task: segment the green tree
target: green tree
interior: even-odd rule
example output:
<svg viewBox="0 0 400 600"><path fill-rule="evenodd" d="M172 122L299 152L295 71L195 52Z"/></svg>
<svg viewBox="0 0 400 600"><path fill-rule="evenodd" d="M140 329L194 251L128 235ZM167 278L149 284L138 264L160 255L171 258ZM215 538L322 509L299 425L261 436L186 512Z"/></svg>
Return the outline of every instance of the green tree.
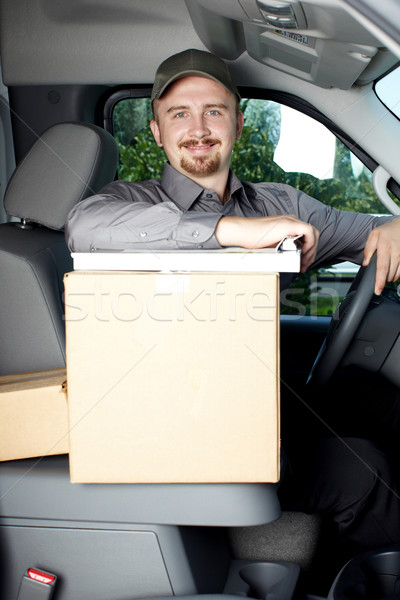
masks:
<svg viewBox="0 0 400 600"><path fill-rule="evenodd" d="M148 124L152 117L151 106L148 98L137 98L133 99L125 99L117 103L114 109L113 116L113 127L114 135L122 145L134 145L136 136L143 130L148 128Z"/></svg>
<svg viewBox="0 0 400 600"><path fill-rule="evenodd" d="M241 139L236 143L231 162L231 167L240 179L244 181L258 182L265 181L276 181L281 182L285 180L285 172L273 161L274 151L274 145L269 137L269 133L267 129L261 129L245 124L243 128Z"/></svg>
<svg viewBox="0 0 400 600"><path fill-rule="evenodd" d="M355 185L355 179L352 166L351 159L351 154L349 149L336 138L336 145L334 167L334 171L333 175L335 179L347 182L348 187L353 188Z"/></svg>
<svg viewBox="0 0 400 600"><path fill-rule="evenodd" d="M116 105L113 115L113 127L119 150L119 162L118 175L119 179L127 181L142 181L161 177L166 158L163 149L157 146L150 129L149 125L152 115L150 100L146 98L124 99Z"/></svg>
<svg viewBox="0 0 400 600"><path fill-rule="evenodd" d="M166 161L166 156L163 149L157 145L152 135L150 128L146 127L136 135L128 145L121 144L117 137L119 152L119 169L118 173L119 179L127 181L142 181L155 178L160 178Z"/></svg>
<svg viewBox="0 0 400 600"><path fill-rule="evenodd" d="M265 130L267 125L269 139L275 149L279 141L281 128L281 108L280 104L273 102L267 102L264 100L254 99L241 100L240 109L243 112L246 126L253 128L255 130L261 131Z"/></svg>

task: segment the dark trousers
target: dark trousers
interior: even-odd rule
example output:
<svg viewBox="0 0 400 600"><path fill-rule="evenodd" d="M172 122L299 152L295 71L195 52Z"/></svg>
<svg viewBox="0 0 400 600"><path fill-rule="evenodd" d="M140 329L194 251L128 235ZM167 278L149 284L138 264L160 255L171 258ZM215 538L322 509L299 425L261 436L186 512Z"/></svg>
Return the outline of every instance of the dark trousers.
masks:
<svg viewBox="0 0 400 600"><path fill-rule="evenodd" d="M384 381L375 379L356 386L349 398L342 391L349 388L338 382L321 396L320 390L306 402L296 394L283 408L283 445L289 458L281 483L279 493L282 509L324 514L336 522L339 534L361 551L400 542L400 482L398 465L400 445L400 391Z"/></svg>

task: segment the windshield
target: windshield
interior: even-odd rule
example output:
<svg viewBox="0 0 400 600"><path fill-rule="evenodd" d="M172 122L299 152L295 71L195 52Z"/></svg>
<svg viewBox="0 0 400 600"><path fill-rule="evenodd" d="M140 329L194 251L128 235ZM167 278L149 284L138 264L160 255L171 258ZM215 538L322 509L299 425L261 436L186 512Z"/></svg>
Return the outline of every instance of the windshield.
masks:
<svg viewBox="0 0 400 600"><path fill-rule="evenodd" d="M376 83L375 90L378 97L388 109L392 112L400 119L400 66L399 66L383 77Z"/></svg>

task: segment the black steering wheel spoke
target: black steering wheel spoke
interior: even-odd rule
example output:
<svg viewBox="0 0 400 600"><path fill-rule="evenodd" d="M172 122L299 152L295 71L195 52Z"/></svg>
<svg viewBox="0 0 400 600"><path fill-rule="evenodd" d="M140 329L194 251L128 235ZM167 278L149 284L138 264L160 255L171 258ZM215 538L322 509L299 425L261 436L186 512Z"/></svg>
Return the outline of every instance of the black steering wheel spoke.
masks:
<svg viewBox="0 0 400 600"><path fill-rule="evenodd" d="M375 252L367 267L360 268L348 292L334 313L325 339L319 351L308 378L307 384L321 387L327 383L340 364L358 329L374 295L376 272L377 257Z"/></svg>

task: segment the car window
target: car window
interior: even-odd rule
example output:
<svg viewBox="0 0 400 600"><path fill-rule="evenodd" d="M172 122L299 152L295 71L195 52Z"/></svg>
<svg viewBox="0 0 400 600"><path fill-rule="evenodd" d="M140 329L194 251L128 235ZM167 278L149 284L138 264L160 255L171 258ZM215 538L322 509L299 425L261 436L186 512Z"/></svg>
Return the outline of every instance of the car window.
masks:
<svg viewBox="0 0 400 600"><path fill-rule="evenodd" d="M271 100L255 99L242 99L240 107L246 119L241 139L237 142L232 158L231 166L240 179L254 182L271 181L286 183L338 209L378 214L388 213L375 195L372 184L372 174L356 156L331 132L323 125L312 118L290 107ZM152 116L149 98L129 98L117 102L113 112L113 132L118 142L120 152L119 179L137 181L160 177L166 158L163 150L156 145L148 125ZM328 268L312 270L296 279L282 301L282 313L301 315L331 315L346 292L359 267L351 263L346 263Z"/></svg>

